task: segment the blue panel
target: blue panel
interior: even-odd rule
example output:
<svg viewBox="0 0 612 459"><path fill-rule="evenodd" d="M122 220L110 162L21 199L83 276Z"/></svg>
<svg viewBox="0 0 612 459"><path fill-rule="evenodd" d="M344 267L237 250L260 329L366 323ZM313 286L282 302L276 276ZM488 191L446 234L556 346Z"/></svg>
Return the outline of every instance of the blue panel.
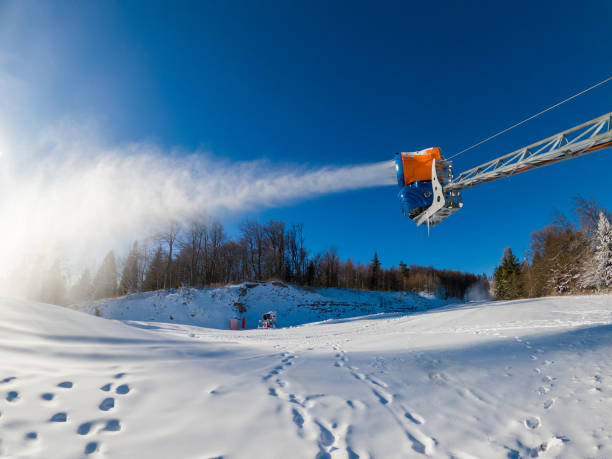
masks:
<svg viewBox="0 0 612 459"><path fill-rule="evenodd" d="M403 187L405 184L403 169L403 165L402 160L401 153L396 153L395 159L397 178L398 182L398 186Z"/></svg>
<svg viewBox="0 0 612 459"><path fill-rule="evenodd" d="M398 196L398 197L402 211L408 217L412 218L420 213L422 209L430 206L433 202L433 190L431 181L418 181L406 186L402 187Z"/></svg>

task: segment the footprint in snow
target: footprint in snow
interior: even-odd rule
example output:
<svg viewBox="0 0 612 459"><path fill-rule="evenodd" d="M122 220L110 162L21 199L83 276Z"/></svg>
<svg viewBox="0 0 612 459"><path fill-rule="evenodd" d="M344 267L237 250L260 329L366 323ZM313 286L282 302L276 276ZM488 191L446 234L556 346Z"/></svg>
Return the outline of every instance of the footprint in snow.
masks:
<svg viewBox="0 0 612 459"><path fill-rule="evenodd" d="M118 386L115 391L117 394L124 395L129 393L130 392L130 388L128 384L123 384L119 386Z"/></svg>
<svg viewBox="0 0 612 459"><path fill-rule="evenodd" d="M19 393L16 391L9 391L6 396L6 400L9 402L13 402L19 400Z"/></svg>
<svg viewBox="0 0 612 459"><path fill-rule="evenodd" d="M111 432L117 432L121 430L121 425L120 420L116 419L112 419L107 421L105 425L100 431ZM91 421L83 423L79 426L77 430L77 434L82 435L86 435L90 433L93 427L96 423L96 421Z"/></svg>
<svg viewBox="0 0 612 459"><path fill-rule="evenodd" d="M37 432L29 432L25 434L24 438L27 440L35 440L39 437L38 436Z"/></svg>
<svg viewBox="0 0 612 459"><path fill-rule="evenodd" d="M554 403L554 400L550 399L546 401L545 401L543 406L544 406L545 409L547 409L551 408Z"/></svg>
<svg viewBox="0 0 612 459"><path fill-rule="evenodd" d="M320 445L324 447L328 447L332 445L335 441L335 438L331 431L329 430L320 423L315 421L320 430L320 434L319 439Z"/></svg>
<svg viewBox="0 0 612 459"><path fill-rule="evenodd" d="M105 398L101 403L100 402L99 409L103 411L108 411L115 407L115 403L114 398L110 397L109 397Z"/></svg>
<svg viewBox="0 0 612 459"><path fill-rule="evenodd" d="M119 420L117 419L112 419L107 422L105 426L102 430L104 431L113 432L117 432L121 430L121 424Z"/></svg>
<svg viewBox="0 0 612 459"><path fill-rule="evenodd" d="M54 394L52 393L44 393L40 395L40 397L42 400L49 401L53 400L54 396Z"/></svg>
<svg viewBox="0 0 612 459"><path fill-rule="evenodd" d="M111 388L112 384L113 383L108 383L99 388L101 389L100 390L107 392L109 392Z"/></svg>
<svg viewBox="0 0 612 459"><path fill-rule="evenodd" d="M423 418L418 414L413 412L407 411L404 414L405 417L414 423L419 425L424 423L425 422Z"/></svg>
<svg viewBox="0 0 612 459"><path fill-rule="evenodd" d="M300 400L299 401L295 394L289 394L289 402L292 403L297 404L301 406L305 406L304 405Z"/></svg>
<svg viewBox="0 0 612 459"><path fill-rule="evenodd" d="M347 447L346 450L348 457L348 459L359 459L360 456L356 453L349 447Z"/></svg>
<svg viewBox="0 0 612 459"><path fill-rule="evenodd" d="M92 454L98 450L98 446L99 446L97 442L89 442L85 447L84 453L87 455L88 455Z"/></svg>
<svg viewBox="0 0 612 459"><path fill-rule="evenodd" d="M15 377L13 376L10 377L5 378L1 380L0 379L0 383L5 384L10 382L18 378Z"/></svg>
<svg viewBox="0 0 612 459"><path fill-rule="evenodd" d="M50 422L66 422L68 418L67 414L64 412L54 414L50 419Z"/></svg>
<svg viewBox="0 0 612 459"><path fill-rule="evenodd" d="M535 417L529 417L525 419L524 424L527 428L532 429L536 429L540 426L540 422L539 418Z"/></svg>
<svg viewBox="0 0 612 459"><path fill-rule="evenodd" d="M546 387L542 386L537 389L537 393L540 395L543 395L550 391L550 389Z"/></svg>
<svg viewBox="0 0 612 459"><path fill-rule="evenodd" d="M378 401L383 405L385 405L389 404L392 400L392 396L389 394L385 393L382 391L374 389L372 389L373 394L377 397Z"/></svg>
<svg viewBox="0 0 612 459"><path fill-rule="evenodd" d="M366 378L374 384L384 388L388 388L388 384L383 381L371 376L370 376Z"/></svg>
<svg viewBox="0 0 612 459"><path fill-rule="evenodd" d="M114 377L116 379L120 379L126 375L126 373L122 372L115 374Z"/></svg>
<svg viewBox="0 0 612 459"><path fill-rule="evenodd" d="M304 423L304 419L300 412L295 408L293 408L292 411L293 417L293 421L296 426L301 429L303 427Z"/></svg>
<svg viewBox="0 0 612 459"><path fill-rule="evenodd" d="M362 402L358 400L347 400L346 402L348 406L349 406L353 409L360 410L364 410L366 407L366 405Z"/></svg>
<svg viewBox="0 0 612 459"><path fill-rule="evenodd" d="M77 434L82 435L87 435L90 431L93 425L93 422L85 422L79 426L77 430Z"/></svg>
<svg viewBox="0 0 612 459"><path fill-rule="evenodd" d="M70 381L65 381L58 384L57 387L66 388L71 388L73 387L73 383Z"/></svg>

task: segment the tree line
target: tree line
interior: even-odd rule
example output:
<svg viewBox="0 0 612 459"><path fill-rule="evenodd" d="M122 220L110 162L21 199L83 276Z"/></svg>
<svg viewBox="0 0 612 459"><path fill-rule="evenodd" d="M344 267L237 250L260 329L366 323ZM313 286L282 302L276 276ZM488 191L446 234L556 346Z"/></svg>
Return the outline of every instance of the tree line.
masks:
<svg viewBox="0 0 612 459"><path fill-rule="evenodd" d="M495 270L493 281L496 299L530 298L551 295L609 291L612 287L612 214L607 210L602 208L592 199L576 198L574 203L577 222L572 222L559 213L549 225L532 233L529 252L523 260L519 260L510 248L506 248L499 266Z"/></svg>
<svg viewBox="0 0 612 459"><path fill-rule="evenodd" d="M486 276L401 263L398 267L384 268L375 252L370 263L356 263L351 259L341 260L335 247L320 253L313 253L306 248L302 224L289 224L275 219L263 224L252 220L244 222L237 237L232 238L227 235L221 223L215 220L195 220L183 225L173 222L153 238L134 242L127 256L119 259L113 250L108 252L94 275L86 268L70 286L58 261L43 277L40 290L34 292L34 299L57 304L69 304L86 300L107 298L134 293L183 287L217 286L248 281L278 280L305 286L388 291L406 291L434 293L444 297L463 298L468 288L476 283L487 284Z"/></svg>

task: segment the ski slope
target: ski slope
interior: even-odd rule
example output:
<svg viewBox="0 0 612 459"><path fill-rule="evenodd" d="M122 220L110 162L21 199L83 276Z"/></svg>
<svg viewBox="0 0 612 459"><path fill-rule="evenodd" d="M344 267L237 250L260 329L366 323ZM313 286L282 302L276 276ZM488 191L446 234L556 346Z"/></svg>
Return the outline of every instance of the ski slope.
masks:
<svg viewBox="0 0 612 459"><path fill-rule="evenodd" d="M273 310L277 311L278 326L292 326L335 318L344 318L384 312L412 312L435 308L460 302L456 299L442 300L430 294L416 294L409 292L392 292L366 291L331 288L318 288L304 287L274 281L270 282L248 282L220 287L197 288L183 288L176 290L162 290L82 303L71 306L75 309L111 319L178 323L224 329L228 328L229 320L236 317L245 317L247 328L256 328L263 313Z"/></svg>
<svg viewBox="0 0 612 459"><path fill-rule="evenodd" d="M52 305L0 299L0 457L70 458L85 457L146 458L269 458L538 457L611 457L612 447L612 295L556 298L466 305L408 314L385 314L341 319L271 330L230 331L173 323L116 321Z"/></svg>

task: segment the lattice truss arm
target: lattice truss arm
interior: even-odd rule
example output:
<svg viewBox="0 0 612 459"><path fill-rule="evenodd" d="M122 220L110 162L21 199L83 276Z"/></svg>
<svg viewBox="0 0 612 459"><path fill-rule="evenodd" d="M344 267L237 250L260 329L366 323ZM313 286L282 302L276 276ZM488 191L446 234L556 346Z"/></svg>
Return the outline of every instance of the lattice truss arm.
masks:
<svg viewBox="0 0 612 459"><path fill-rule="evenodd" d="M593 152L608 147L612 147L612 112L595 119L503 156L461 173L450 183L444 187L444 191L456 191L483 183L572 158Z"/></svg>

